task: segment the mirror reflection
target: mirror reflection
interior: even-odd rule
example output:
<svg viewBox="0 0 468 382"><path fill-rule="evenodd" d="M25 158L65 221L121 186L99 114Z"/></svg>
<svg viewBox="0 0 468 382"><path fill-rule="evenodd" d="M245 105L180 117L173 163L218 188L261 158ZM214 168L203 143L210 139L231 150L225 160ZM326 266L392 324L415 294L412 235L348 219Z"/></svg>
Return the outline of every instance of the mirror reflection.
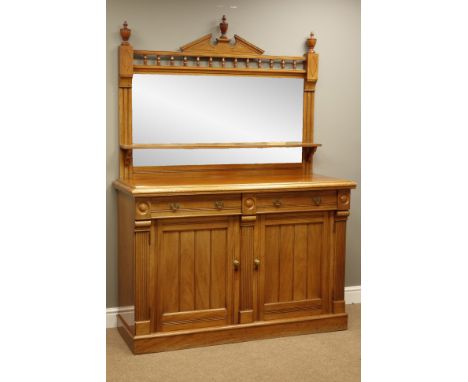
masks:
<svg viewBox="0 0 468 382"><path fill-rule="evenodd" d="M133 143L147 144L156 143L252 142L263 142L302 141L303 79L287 78L199 75L163 75L135 74L133 78L132 100L133 116ZM260 154L254 154L254 149L227 149L225 150L203 150L206 156L207 163L246 163L239 155L253 155L252 160L247 163L268 163L282 161L278 156L285 156L284 162L289 162L293 152L298 153L301 149L265 149L257 150ZM178 160L166 164L191 164L193 160L204 162L203 158L189 150L178 150L176 155L168 150L134 150L134 165L162 165L161 160L166 156L165 163L172 157Z"/></svg>
<svg viewBox="0 0 468 382"><path fill-rule="evenodd" d="M169 150L145 149L134 150L133 155L134 166L154 166L191 165L226 164L277 163L297 163L302 161L302 152L301 148L272 148L264 149L250 148L248 149L242 148L240 149L205 149L189 150L173 149Z"/></svg>

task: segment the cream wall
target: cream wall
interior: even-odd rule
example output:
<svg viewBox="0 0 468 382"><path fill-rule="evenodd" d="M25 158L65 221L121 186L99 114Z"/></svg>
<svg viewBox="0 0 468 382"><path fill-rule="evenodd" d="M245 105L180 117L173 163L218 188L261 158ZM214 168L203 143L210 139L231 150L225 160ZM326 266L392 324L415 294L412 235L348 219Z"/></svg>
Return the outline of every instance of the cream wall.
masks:
<svg viewBox="0 0 468 382"><path fill-rule="evenodd" d="M116 195L111 182L118 177L118 168L117 49L120 42L119 29L123 21L127 20L132 31L131 44L138 49L176 50L182 45L211 32L218 36L218 25L222 14L226 14L229 24L228 37L237 34L265 50L265 54L280 55L302 55L305 50L304 42L311 30L315 32L318 41L315 50L320 54L319 79L316 92L315 123L315 141L324 144L315 154L315 173L352 179L360 185L360 0L229 0L191 0L107 0L107 177L106 182L107 204L107 307L117 306L117 226ZM348 228L347 245L346 286L360 285L360 189L352 190L352 205Z"/></svg>

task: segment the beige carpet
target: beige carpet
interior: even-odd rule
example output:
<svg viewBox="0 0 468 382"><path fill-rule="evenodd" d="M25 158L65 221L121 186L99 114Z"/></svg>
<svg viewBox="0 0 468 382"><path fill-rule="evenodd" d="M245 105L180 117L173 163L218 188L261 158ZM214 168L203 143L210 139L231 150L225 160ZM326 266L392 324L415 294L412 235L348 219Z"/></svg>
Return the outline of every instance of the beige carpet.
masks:
<svg viewBox="0 0 468 382"><path fill-rule="evenodd" d="M280 381L349 382L360 381L360 304L346 306L349 316L349 327L347 331L296 336L183 350L134 356L120 336L116 329L107 329L107 382L129 381L145 382L150 381L164 382L203 381L239 381L243 382L254 381Z"/></svg>

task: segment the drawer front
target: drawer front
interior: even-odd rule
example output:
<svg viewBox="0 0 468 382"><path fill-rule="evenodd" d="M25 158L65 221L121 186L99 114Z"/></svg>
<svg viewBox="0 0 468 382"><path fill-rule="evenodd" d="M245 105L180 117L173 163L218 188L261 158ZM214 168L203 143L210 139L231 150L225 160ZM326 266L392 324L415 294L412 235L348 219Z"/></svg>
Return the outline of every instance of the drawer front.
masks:
<svg viewBox="0 0 468 382"><path fill-rule="evenodd" d="M199 196L189 196L169 197L159 198L151 200L150 205L151 217L155 218L168 217L199 216L224 215L233 215L241 213L241 195L201 195Z"/></svg>
<svg viewBox="0 0 468 382"><path fill-rule="evenodd" d="M257 213L285 212L304 211L308 211L329 210L337 208L337 195L336 191L300 191L302 192L273 193L257 194L256 197Z"/></svg>

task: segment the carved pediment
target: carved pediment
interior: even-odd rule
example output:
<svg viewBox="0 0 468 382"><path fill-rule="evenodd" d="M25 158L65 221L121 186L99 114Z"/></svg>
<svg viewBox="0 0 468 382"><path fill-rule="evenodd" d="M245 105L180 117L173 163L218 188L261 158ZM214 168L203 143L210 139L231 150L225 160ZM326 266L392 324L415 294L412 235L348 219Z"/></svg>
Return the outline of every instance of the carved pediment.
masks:
<svg viewBox="0 0 468 382"><path fill-rule="evenodd" d="M231 44L231 40L218 38L215 43L212 43L212 34L208 34L179 48L182 52L193 53L200 53L231 54L245 54L262 55L265 51L237 35L234 35L235 44Z"/></svg>
<svg viewBox="0 0 468 382"><path fill-rule="evenodd" d="M220 24L221 36L217 38L215 43L212 43L212 34L208 34L181 47L180 50L191 54L201 53L226 54L232 55L241 54L245 54L262 55L265 51L237 35L234 35L234 43L232 44L230 39L226 37L228 25L226 22L226 18L224 15Z"/></svg>

